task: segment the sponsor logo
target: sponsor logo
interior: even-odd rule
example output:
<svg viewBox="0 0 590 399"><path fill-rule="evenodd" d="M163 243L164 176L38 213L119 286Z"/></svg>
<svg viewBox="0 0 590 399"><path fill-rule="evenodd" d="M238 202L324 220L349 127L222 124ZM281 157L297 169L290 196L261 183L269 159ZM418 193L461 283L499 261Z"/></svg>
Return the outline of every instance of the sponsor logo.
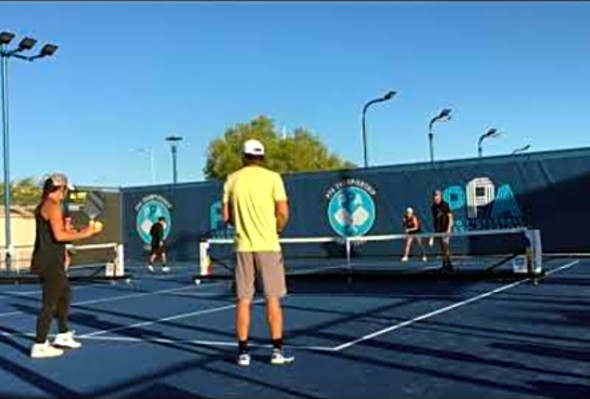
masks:
<svg viewBox="0 0 590 399"><path fill-rule="evenodd" d="M327 208L327 215L329 223L334 232L343 237L366 235L372 228L376 219L376 210L374 198L376 194L376 190L368 183L362 180L352 178L337 183L328 190L325 196L328 201Z"/></svg>
<svg viewBox="0 0 590 399"><path fill-rule="evenodd" d="M499 229L525 226L525 222L520 208L509 184L502 184L497 187L489 177L478 177L468 181L465 186L455 185L443 189L443 198L449 205L455 216L454 231Z"/></svg>

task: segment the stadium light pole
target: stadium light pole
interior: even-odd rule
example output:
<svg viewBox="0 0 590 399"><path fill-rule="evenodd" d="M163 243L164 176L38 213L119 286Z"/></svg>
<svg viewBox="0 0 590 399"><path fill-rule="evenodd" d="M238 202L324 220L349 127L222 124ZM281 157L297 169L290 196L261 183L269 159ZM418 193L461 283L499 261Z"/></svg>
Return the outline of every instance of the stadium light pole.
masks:
<svg viewBox="0 0 590 399"><path fill-rule="evenodd" d="M130 150L133 152L141 153L147 156L149 160L150 172L152 180L152 184L155 185L156 183L155 169L154 156L154 152L152 148L137 148Z"/></svg>
<svg viewBox="0 0 590 399"><path fill-rule="evenodd" d="M179 136L168 136L165 140L169 142L171 146L172 159L173 175L173 184L177 184L177 147L179 142L183 140L183 138Z"/></svg>
<svg viewBox="0 0 590 399"><path fill-rule="evenodd" d="M367 102L363 108L362 113L362 139L363 157L364 167L367 168L368 166L367 143L366 136L366 123L365 118L367 109L372 105L376 103L387 101L394 97L398 93L394 91L390 91L382 97Z"/></svg>
<svg viewBox="0 0 590 399"><path fill-rule="evenodd" d="M434 162L433 135L433 127L434 123L439 122L443 122L451 120L451 109L443 109L438 115L430 120L429 125L429 131L428 135L429 141L430 161L432 165Z"/></svg>
<svg viewBox="0 0 590 399"><path fill-rule="evenodd" d="M527 151L531 146L532 145L528 144L523 147L513 150L512 155L515 155L519 153Z"/></svg>
<svg viewBox="0 0 590 399"><path fill-rule="evenodd" d="M12 252L10 209L11 205L10 164L9 159L9 112L8 89L8 59L15 58L30 62L42 58L52 56L57 51L58 46L51 44L45 44L37 54L32 56L23 55L22 53L26 51L32 50L37 43L36 39L29 37L24 37L15 48L10 49L9 45L15 37L14 33L4 31L0 33L0 72L2 107L3 160L4 174L4 195L5 217L5 234L6 256L6 270L10 272L10 264Z"/></svg>
<svg viewBox="0 0 590 399"><path fill-rule="evenodd" d="M496 129L492 128L487 131L487 132L480 136L479 140L478 141L478 156L481 158L483 154L482 147L482 143L485 139L490 138L492 138L500 136L500 132Z"/></svg>

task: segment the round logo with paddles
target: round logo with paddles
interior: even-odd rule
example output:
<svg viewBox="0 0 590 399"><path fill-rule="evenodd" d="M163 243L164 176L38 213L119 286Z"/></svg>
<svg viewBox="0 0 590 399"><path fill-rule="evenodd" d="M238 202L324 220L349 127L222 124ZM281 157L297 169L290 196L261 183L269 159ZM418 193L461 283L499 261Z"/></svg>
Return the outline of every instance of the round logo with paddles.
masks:
<svg viewBox="0 0 590 399"><path fill-rule="evenodd" d="M367 234L374 225L376 217L376 209L373 197L375 190L365 182L354 179L335 185L328 193L329 200L327 208L327 214L329 223L332 229L339 235L344 237L351 236L361 236Z"/></svg>

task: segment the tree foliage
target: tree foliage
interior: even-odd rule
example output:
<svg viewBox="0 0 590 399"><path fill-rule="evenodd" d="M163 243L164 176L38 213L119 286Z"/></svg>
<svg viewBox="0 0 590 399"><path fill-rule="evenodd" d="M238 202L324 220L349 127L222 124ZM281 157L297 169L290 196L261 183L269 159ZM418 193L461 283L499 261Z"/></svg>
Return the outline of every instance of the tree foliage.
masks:
<svg viewBox="0 0 590 399"><path fill-rule="evenodd" d="M241 149L244 141L254 138L259 140L265 145L265 166L278 173L348 169L356 167L353 163L344 160L329 151L319 138L303 128L295 129L293 133L284 138L276 131L272 119L261 116L248 123L239 124L226 130L222 138L214 139L208 147L206 165L204 169L204 173L207 179L223 179L228 175L242 167Z"/></svg>
<svg viewBox="0 0 590 399"><path fill-rule="evenodd" d="M23 179L13 181L11 185L11 204L25 207L30 207L38 204L41 197L41 187L39 181L32 177L28 177ZM4 204L4 183L0 183L0 203Z"/></svg>

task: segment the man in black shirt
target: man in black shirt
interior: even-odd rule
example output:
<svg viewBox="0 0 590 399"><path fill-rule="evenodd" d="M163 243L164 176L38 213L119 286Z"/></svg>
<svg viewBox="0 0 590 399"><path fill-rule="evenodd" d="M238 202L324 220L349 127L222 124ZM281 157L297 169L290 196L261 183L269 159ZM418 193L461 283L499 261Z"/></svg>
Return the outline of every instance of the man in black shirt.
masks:
<svg viewBox="0 0 590 399"><path fill-rule="evenodd" d="M442 194L440 190L435 190L433 194L432 214L434 231L438 233L451 233L453 225L453 215L449 206L442 198ZM440 244L443 260L441 271L445 272L448 271L453 271L453 266L450 257L450 236L437 238ZM432 246L435 238L431 238L430 245Z"/></svg>
<svg viewBox="0 0 590 399"><path fill-rule="evenodd" d="M152 272L154 272L153 264L157 257L160 256L162 261L162 271L167 273L170 269L167 265L167 261L164 242L164 234L166 219L163 217L159 217L157 222L153 224L150 230L151 240L151 250L149 259L148 264L148 269Z"/></svg>

